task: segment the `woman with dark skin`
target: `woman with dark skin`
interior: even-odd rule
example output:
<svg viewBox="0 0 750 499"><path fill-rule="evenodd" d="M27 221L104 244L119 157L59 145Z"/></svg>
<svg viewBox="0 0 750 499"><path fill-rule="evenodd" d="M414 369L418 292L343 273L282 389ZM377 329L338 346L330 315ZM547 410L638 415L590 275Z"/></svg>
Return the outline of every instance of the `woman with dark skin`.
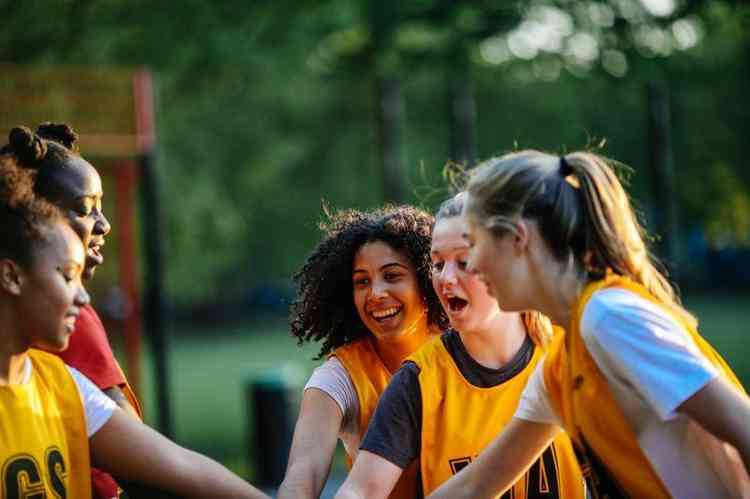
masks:
<svg viewBox="0 0 750 499"><path fill-rule="evenodd" d="M430 244L433 216L413 207L399 206L370 212L344 211L332 215L328 224L323 224L324 237L296 276L297 298L292 307L291 332L301 341L322 341L321 356L328 355L327 361L317 369L306 386L296 427L286 475L279 492L279 498L318 498L328 476L338 438L342 442L351 462L355 457L378 399L391 376L406 357L447 326L447 319L431 284ZM406 471L390 498L413 498L416 494L416 467Z"/></svg>
<svg viewBox="0 0 750 499"><path fill-rule="evenodd" d="M261 499L266 496L216 462L173 443L123 411L79 372L45 350L60 351L66 347L77 317L90 300L80 281L85 265L85 246L58 208L33 193L34 181L28 170L18 166L19 161L32 166L47 154L45 141L27 130L13 129L9 146L0 158L0 412L3 422L0 426L0 462L3 470L2 483L4 497L91 497L90 461L118 476L165 490L180 497Z"/></svg>
<svg viewBox="0 0 750 499"><path fill-rule="evenodd" d="M36 136L46 144L46 156L38 163L33 165L21 160L17 165L29 169L34 179L34 192L60 208L86 247L86 263L82 278L87 281L93 277L97 267L103 263L102 249L111 227L102 210L103 189L101 179L96 169L79 154L76 143L78 136L70 127L64 124L43 123L37 129ZM72 336L67 350L56 353L69 365L74 367L90 379L126 413L142 420L142 416L138 402L115 358L101 321L92 306L88 304L82 308L76 323L76 334ZM108 499L119 495L119 487L112 477L92 468L93 498ZM0 155L13 154L9 145L0 150ZM25 136L33 141L30 130Z"/></svg>

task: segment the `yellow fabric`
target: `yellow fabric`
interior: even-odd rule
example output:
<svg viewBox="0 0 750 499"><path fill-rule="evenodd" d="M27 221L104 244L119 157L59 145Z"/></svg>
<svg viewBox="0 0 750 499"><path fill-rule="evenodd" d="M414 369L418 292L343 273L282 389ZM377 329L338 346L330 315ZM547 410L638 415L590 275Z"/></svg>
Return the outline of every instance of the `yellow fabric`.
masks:
<svg viewBox="0 0 750 499"><path fill-rule="evenodd" d="M426 496L471 462L500 433L512 418L529 377L543 354L542 348L536 347L531 360L526 367L512 378L497 386L488 388L476 387L464 378L441 339L436 338L409 358L420 368L419 378L422 400L422 424L420 462L423 491ZM503 497L514 498L585 498L583 481L570 440L565 434L561 433L538 461Z"/></svg>
<svg viewBox="0 0 750 499"><path fill-rule="evenodd" d="M687 330L700 350L728 381L742 389L738 379L720 356L702 337L641 286L624 277L610 274L605 279L589 284L574 305L570 327L564 337L556 340L552 345L544 363L544 380L554 409L561 417L564 428L572 439L593 498L644 497L656 499L671 497L642 451L632 428L622 412L610 390L605 378L588 352L581 336L580 323L586 303L597 290L614 287L627 289L659 306Z"/></svg>
<svg viewBox="0 0 750 499"><path fill-rule="evenodd" d="M128 401L137 413L141 420L143 420L143 414L142 409L134 391L127 381L121 387L121 389Z"/></svg>
<svg viewBox="0 0 750 499"><path fill-rule="evenodd" d="M84 411L79 391L72 377L62 361L53 354L31 349L28 353L32 363L32 376L27 384L0 386L0 461L2 465L0 499L24 498L91 498L89 450Z"/></svg>
<svg viewBox="0 0 750 499"><path fill-rule="evenodd" d="M360 440L364 437L371 418L376 408L380 396L386 388L392 374L385 366L377 354L370 338L365 338L335 350L332 355L338 358L350 376L358 397L359 405L359 415L358 428ZM391 493L388 499L413 499L417 488L417 466L414 462L404 472ZM352 464L352 456L347 456L350 469Z"/></svg>

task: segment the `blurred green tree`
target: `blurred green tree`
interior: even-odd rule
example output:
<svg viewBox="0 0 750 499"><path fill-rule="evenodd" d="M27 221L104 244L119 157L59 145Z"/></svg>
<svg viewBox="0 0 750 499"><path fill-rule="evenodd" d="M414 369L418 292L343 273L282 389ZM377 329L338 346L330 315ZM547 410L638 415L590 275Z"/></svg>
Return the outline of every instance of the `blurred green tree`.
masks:
<svg viewBox="0 0 750 499"><path fill-rule="evenodd" d="M0 60L20 63L149 65L157 74L159 157L168 223L167 277L170 291L177 301L214 300L241 295L257 282L286 282L316 240L321 198L339 207L369 207L394 198L434 205L445 192L439 172L447 160L471 161L517 147L576 148L608 137L606 152L636 167L633 190L647 216L659 207L647 194L644 84L654 80L664 81L672 91L673 138L678 194L686 219L702 230L725 223L742 233L744 225L734 222L735 209L713 209L704 175L714 165L723 164L736 180L732 199L742 199L750 189L750 170L745 165L750 63L749 8L742 2L726 0L533 0L511 3L500 0L416 0L407 2L364 0L243 1L156 3L139 0L31 0L1 2L5 23L0 35Z"/></svg>

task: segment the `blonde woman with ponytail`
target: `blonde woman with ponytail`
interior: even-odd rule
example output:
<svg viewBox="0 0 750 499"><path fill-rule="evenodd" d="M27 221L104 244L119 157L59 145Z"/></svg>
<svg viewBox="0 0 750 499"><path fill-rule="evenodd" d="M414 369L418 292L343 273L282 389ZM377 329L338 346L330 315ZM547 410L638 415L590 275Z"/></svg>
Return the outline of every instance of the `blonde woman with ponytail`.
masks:
<svg viewBox="0 0 750 499"><path fill-rule="evenodd" d="M438 498L495 498L517 480L563 428L571 437L592 498L750 498L750 400L736 377L716 351L696 332L696 319L681 306L676 294L647 251L643 231L609 160L592 153L578 152L559 157L535 151L522 151L485 162L472 173L465 210L470 269L484 281L504 311L539 310L567 332L555 340L530 379L517 410L504 432L470 465L429 497Z"/></svg>
<svg viewBox="0 0 750 499"><path fill-rule="evenodd" d="M431 255L433 287L450 320L451 328L410 356L392 379L381 398L352 470L336 498L386 498L403 471L413 462L419 462L420 488L414 497L424 497L472 461L503 429L511 418L526 384L552 337L552 327L548 319L536 312L504 312L487 292L485 285L466 269L468 246L463 236L465 229L461 214L465 195L461 194L445 202L438 212L432 235ZM561 432L536 461L526 475L515 481L513 498L585 498L584 484L569 438Z"/></svg>

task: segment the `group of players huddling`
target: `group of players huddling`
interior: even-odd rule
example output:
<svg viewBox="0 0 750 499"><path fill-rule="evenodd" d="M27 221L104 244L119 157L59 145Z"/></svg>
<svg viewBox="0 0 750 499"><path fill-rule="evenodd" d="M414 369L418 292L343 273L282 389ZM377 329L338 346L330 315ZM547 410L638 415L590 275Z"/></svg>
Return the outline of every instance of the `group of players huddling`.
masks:
<svg viewBox="0 0 750 499"><path fill-rule="evenodd" d="M444 202L435 216L412 206L389 206L375 210L326 212L322 238L295 277L297 296L292 308L291 330L300 342L320 341L322 362L306 384L285 476L278 498L317 498L324 487L339 438L348 456L350 471L336 498L750 498L750 399L728 365L697 331L697 320L684 308L643 241L645 236L610 160L586 151L559 156L523 150L488 160L471 169L463 191ZM118 366L83 284L103 261L102 248L110 228L101 208L102 182L95 168L78 153L75 132L67 125L45 123L35 131L14 127L0 153L0 406L0 459L2 466L0 498L42 497L97 498L128 497L261 498L267 496L211 459L176 445L142 423L139 404Z"/></svg>

